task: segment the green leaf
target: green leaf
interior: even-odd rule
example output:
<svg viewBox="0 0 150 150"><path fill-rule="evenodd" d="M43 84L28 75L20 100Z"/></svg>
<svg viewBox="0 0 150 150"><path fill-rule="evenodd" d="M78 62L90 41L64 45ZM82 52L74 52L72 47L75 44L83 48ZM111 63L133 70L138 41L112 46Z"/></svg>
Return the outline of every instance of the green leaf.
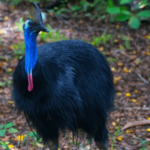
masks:
<svg viewBox="0 0 150 150"><path fill-rule="evenodd" d="M124 5L124 4L132 2L134 0L121 0L120 3L120 5Z"/></svg>
<svg viewBox="0 0 150 150"><path fill-rule="evenodd" d="M147 149L147 145L146 147L144 147L138 150L146 150Z"/></svg>
<svg viewBox="0 0 150 150"><path fill-rule="evenodd" d="M22 27L24 23L23 18L20 18L18 23L17 21L15 24L15 26L17 26L19 31L23 32L23 28Z"/></svg>
<svg viewBox="0 0 150 150"><path fill-rule="evenodd" d="M115 136L117 136L119 132L120 126L120 121L119 124L117 128L117 130L115 134Z"/></svg>
<svg viewBox="0 0 150 150"><path fill-rule="evenodd" d="M3 137L6 131L6 129L2 130L0 130L0 136Z"/></svg>
<svg viewBox="0 0 150 150"><path fill-rule="evenodd" d="M143 140L141 142L142 145L148 142L149 141Z"/></svg>
<svg viewBox="0 0 150 150"><path fill-rule="evenodd" d="M125 10L121 10L121 14L128 15L129 15L129 16L133 14L129 11Z"/></svg>
<svg viewBox="0 0 150 150"><path fill-rule="evenodd" d="M28 136L27 136L23 138L23 145L25 145L28 138Z"/></svg>
<svg viewBox="0 0 150 150"><path fill-rule="evenodd" d="M120 15L117 15L116 19L118 20L116 21L125 21L129 19L130 18L129 15L122 14L118 14Z"/></svg>
<svg viewBox="0 0 150 150"><path fill-rule="evenodd" d="M6 82L1 82L0 85L0 87L4 87L6 84Z"/></svg>
<svg viewBox="0 0 150 150"><path fill-rule="evenodd" d="M4 128L6 126L4 125L0 125L0 129Z"/></svg>
<svg viewBox="0 0 150 150"><path fill-rule="evenodd" d="M106 9L109 14L116 14L120 13L120 7L107 7L107 9Z"/></svg>
<svg viewBox="0 0 150 150"><path fill-rule="evenodd" d="M11 122L5 125L5 129L9 128L15 125L13 124L15 123Z"/></svg>
<svg viewBox="0 0 150 150"><path fill-rule="evenodd" d="M129 21L129 26L134 29L138 29L139 28L141 23L139 19L137 17L133 16L132 16Z"/></svg>
<svg viewBox="0 0 150 150"><path fill-rule="evenodd" d="M83 9L81 8L83 7L79 6L76 5L72 7L72 11L77 11Z"/></svg>
<svg viewBox="0 0 150 150"><path fill-rule="evenodd" d="M114 5L113 0L108 0L108 5L109 7L113 7Z"/></svg>
<svg viewBox="0 0 150 150"><path fill-rule="evenodd" d="M1 146L6 148L6 150L10 150L8 146L5 144L1 144L3 145Z"/></svg>
<svg viewBox="0 0 150 150"><path fill-rule="evenodd" d="M139 17L149 18L150 16L150 10L145 10L143 11L142 11L138 13L137 14L138 18Z"/></svg>
<svg viewBox="0 0 150 150"><path fill-rule="evenodd" d="M17 133L18 131L18 130L14 128L11 128L7 131L10 132Z"/></svg>

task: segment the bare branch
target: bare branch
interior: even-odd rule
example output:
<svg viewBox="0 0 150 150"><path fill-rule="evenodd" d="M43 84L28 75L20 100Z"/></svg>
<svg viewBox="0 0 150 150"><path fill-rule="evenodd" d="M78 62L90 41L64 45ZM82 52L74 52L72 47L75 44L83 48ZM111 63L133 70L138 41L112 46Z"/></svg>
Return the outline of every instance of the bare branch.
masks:
<svg viewBox="0 0 150 150"><path fill-rule="evenodd" d="M137 74L141 79L144 83L149 84L149 82L145 79L138 73Z"/></svg>
<svg viewBox="0 0 150 150"><path fill-rule="evenodd" d="M150 125L150 120L142 120L140 121L130 122L125 125L122 129L122 130L126 130L128 128L135 126L148 125Z"/></svg>

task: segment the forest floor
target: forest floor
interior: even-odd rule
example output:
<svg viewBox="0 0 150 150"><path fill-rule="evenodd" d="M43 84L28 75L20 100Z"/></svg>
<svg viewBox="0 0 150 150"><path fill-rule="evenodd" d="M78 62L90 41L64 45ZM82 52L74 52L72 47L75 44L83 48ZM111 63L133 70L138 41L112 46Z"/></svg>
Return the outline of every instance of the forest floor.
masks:
<svg viewBox="0 0 150 150"><path fill-rule="evenodd" d="M109 148L112 150L146 150L150 149L150 25L143 24L139 30L130 29L126 23L120 24L112 24L90 19L74 19L66 20L55 18L51 13L47 15L47 19L43 24L50 24L51 28L59 31L58 35L63 34L66 39L78 39L90 42L92 44L98 48L107 58L110 63L110 66L114 76L114 82L116 91L115 104L115 109L110 114L108 118L107 125L109 132ZM16 150L37 149L35 150L41 149L42 144L34 139L32 134L26 141L22 142L22 137L27 135L30 131L23 114L18 114L15 110L11 95L12 87L12 74L22 53L21 49L22 45L20 43L24 38L22 32L18 31L15 22L19 22L19 18L21 17L25 18L26 15L25 10L25 6L15 8L15 9L10 6L0 4L0 125L5 125L11 122L15 124L14 128L18 130L18 133L6 132L3 137L0 137L0 149L4 149L2 147L3 143L7 145L12 149ZM72 135L68 130L65 135L61 134L59 141L61 149L65 150L74 149L96 149L94 141L90 146L86 139L84 142L84 137L82 131L79 135L77 144L72 143ZM38 45L44 43L40 35L37 39ZM97 45L97 41L92 37L99 37L99 36L103 37ZM57 41L52 36L48 41ZM2 132L2 126L0 126L0 136ZM108 33L104 33L105 29ZM80 146L76 147L76 144Z"/></svg>

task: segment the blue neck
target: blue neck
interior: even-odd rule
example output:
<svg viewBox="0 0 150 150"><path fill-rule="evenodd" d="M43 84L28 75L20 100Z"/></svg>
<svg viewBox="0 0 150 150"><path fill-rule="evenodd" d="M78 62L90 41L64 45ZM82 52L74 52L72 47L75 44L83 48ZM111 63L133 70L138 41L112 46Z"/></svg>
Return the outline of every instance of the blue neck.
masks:
<svg viewBox="0 0 150 150"><path fill-rule="evenodd" d="M37 47L36 38L38 34L38 33L33 31L33 32L28 29L27 29L25 30L24 31L25 45L26 49L25 54L25 70L28 75L32 73L32 71L37 61Z"/></svg>

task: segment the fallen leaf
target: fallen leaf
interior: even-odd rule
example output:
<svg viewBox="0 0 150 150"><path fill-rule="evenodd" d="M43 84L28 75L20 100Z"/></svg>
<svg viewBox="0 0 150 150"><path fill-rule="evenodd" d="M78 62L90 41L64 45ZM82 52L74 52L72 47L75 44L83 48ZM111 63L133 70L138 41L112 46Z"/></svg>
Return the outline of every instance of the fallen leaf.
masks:
<svg viewBox="0 0 150 150"><path fill-rule="evenodd" d="M9 104L13 104L15 102L11 101L8 101Z"/></svg>
<svg viewBox="0 0 150 150"><path fill-rule="evenodd" d="M126 66L123 70L123 72L130 73L131 73L131 70L126 68Z"/></svg>
<svg viewBox="0 0 150 150"><path fill-rule="evenodd" d="M114 42L117 43L118 41L118 39L114 39Z"/></svg>
<svg viewBox="0 0 150 150"><path fill-rule="evenodd" d="M145 35L145 38L150 38L150 36L149 35Z"/></svg>
<svg viewBox="0 0 150 150"><path fill-rule="evenodd" d="M45 147L44 146L43 144L37 143L36 144L37 146L41 148Z"/></svg>
<svg viewBox="0 0 150 150"><path fill-rule="evenodd" d="M4 20L8 20L9 18L10 17L6 16L5 15Z"/></svg>
<svg viewBox="0 0 150 150"><path fill-rule="evenodd" d="M12 68L8 68L8 72L12 72Z"/></svg>
<svg viewBox="0 0 150 150"><path fill-rule="evenodd" d="M136 54L136 51L133 51L133 54Z"/></svg>
<svg viewBox="0 0 150 150"><path fill-rule="evenodd" d="M115 94L120 96L123 95L119 92L118 92Z"/></svg>
<svg viewBox="0 0 150 150"><path fill-rule="evenodd" d="M69 32L73 32L73 30L71 29L69 29Z"/></svg>
<svg viewBox="0 0 150 150"><path fill-rule="evenodd" d="M141 53L144 55L150 56L150 52L148 51L144 52Z"/></svg>
<svg viewBox="0 0 150 150"><path fill-rule="evenodd" d="M120 120L118 117L116 121L119 122Z"/></svg>
<svg viewBox="0 0 150 150"><path fill-rule="evenodd" d="M116 123L114 122L111 123L113 124L111 125L116 126Z"/></svg>
<svg viewBox="0 0 150 150"><path fill-rule="evenodd" d="M15 141L19 141L17 140L22 141L23 141L23 139L28 135L23 134L25 135L18 135L16 140L16 138L14 138Z"/></svg>
<svg viewBox="0 0 150 150"><path fill-rule="evenodd" d="M120 62L119 61L118 66L123 66L123 64L124 63Z"/></svg>
<svg viewBox="0 0 150 150"><path fill-rule="evenodd" d="M3 34L3 30L1 28L0 30L0 34Z"/></svg>
<svg viewBox="0 0 150 150"><path fill-rule="evenodd" d="M138 93L140 91L136 90L135 89L135 93Z"/></svg>
<svg viewBox="0 0 150 150"><path fill-rule="evenodd" d="M126 93L127 98L128 97L132 95L130 93Z"/></svg>
<svg viewBox="0 0 150 150"><path fill-rule="evenodd" d="M119 136L116 138L120 141L123 140L123 136Z"/></svg>
<svg viewBox="0 0 150 150"><path fill-rule="evenodd" d="M13 51L14 47L15 46L10 46L10 50L11 48Z"/></svg>
<svg viewBox="0 0 150 150"><path fill-rule="evenodd" d="M112 66L111 71L115 71L117 70L113 67Z"/></svg>
<svg viewBox="0 0 150 150"><path fill-rule="evenodd" d="M120 28L120 26L118 25L116 25L116 28Z"/></svg>
<svg viewBox="0 0 150 150"><path fill-rule="evenodd" d="M133 102L137 102L137 100L135 99L130 99L129 101Z"/></svg>
<svg viewBox="0 0 150 150"><path fill-rule="evenodd" d="M149 132L150 132L150 128L149 128L147 129L145 130Z"/></svg>
<svg viewBox="0 0 150 150"><path fill-rule="evenodd" d="M101 46L99 49L101 51L105 50L103 49L105 48Z"/></svg>
<svg viewBox="0 0 150 150"><path fill-rule="evenodd" d="M133 133L133 130L126 130L125 133Z"/></svg>
<svg viewBox="0 0 150 150"><path fill-rule="evenodd" d="M13 148L15 146L11 144L10 144L6 146L10 147L8 148Z"/></svg>

